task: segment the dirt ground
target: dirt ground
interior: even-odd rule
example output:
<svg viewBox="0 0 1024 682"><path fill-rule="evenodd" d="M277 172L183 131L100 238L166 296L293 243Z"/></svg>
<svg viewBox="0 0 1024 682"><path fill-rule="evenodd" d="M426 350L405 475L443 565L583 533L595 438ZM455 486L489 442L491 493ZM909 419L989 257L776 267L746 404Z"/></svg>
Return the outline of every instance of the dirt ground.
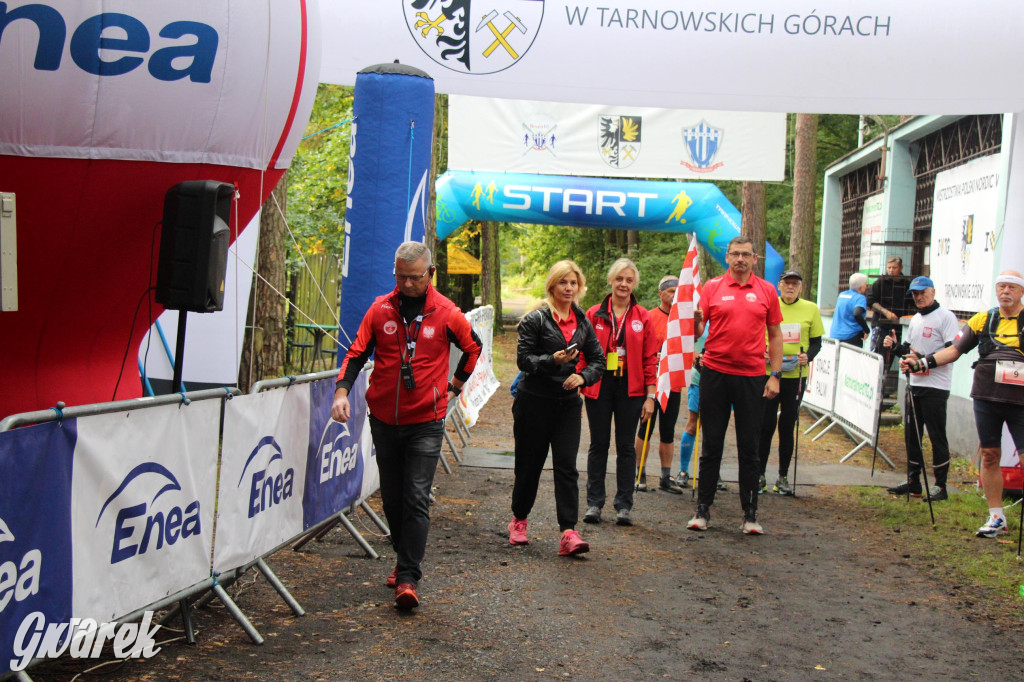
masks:
<svg viewBox="0 0 1024 682"><path fill-rule="evenodd" d="M696 505L689 494L637 493L632 527L578 525L592 552L577 558L559 557L551 473L543 474L537 505L530 517L530 546L513 548L506 542L513 471L460 466L453 461L453 475L438 470L430 536L420 590L423 605L411 613L396 610L384 581L395 560L389 544L360 512L353 519L382 557L371 561L340 528L299 551L282 550L268 561L308 613L296 619L262 577L247 576L229 590L267 641L262 647L251 643L222 607L210 607L197 612L198 644L169 643L155 659L116 664L86 675L86 679L151 680L383 680L416 678L457 680L642 679L734 680L1020 678L1020 623L994 623L976 605L975 587L957 584L914 557L903 539L826 487L801 486L797 499L763 495L759 515L767 534L756 538L740 534L741 511L735 485L716 499L708 533L688 532L684 526ZM503 385L474 428L471 446L512 450L508 363L499 366ZM801 463L836 462L849 441L801 439ZM92 665L81 661L63 661L30 671L35 679L68 679ZM499 338L496 354L509 353L515 339ZM870 466L870 458L859 454L852 462ZM894 435L889 453L903 452Z"/></svg>

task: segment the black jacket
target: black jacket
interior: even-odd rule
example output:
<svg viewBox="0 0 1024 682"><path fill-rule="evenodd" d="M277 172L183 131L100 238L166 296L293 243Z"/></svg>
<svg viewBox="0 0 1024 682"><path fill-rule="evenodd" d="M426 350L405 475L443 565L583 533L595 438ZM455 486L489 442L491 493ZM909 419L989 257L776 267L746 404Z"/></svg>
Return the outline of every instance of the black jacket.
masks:
<svg viewBox="0 0 1024 682"><path fill-rule="evenodd" d="M572 373L580 373L586 385L592 385L602 378L606 361L592 326L581 308L573 304L572 311L576 317L577 326L570 343L576 343L587 364L582 370L576 371L577 363L557 364L552 357L555 352L565 349L567 344L547 305L525 315L518 327L517 365L524 373L518 389L523 393L536 396L563 398L577 395L575 391L566 391L561 385Z"/></svg>

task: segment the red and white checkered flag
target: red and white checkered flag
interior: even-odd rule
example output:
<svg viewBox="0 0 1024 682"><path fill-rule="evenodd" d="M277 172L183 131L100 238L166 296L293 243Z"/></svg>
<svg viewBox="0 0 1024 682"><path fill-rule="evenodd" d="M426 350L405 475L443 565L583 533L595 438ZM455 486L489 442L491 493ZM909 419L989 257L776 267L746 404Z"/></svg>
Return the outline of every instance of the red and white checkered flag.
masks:
<svg viewBox="0 0 1024 682"><path fill-rule="evenodd" d="M661 349L657 383L657 399L660 404L662 412L666 411L670 392L681 391L689 385L691 372L694 360L694 310L699 301L701 286L698 263L698 256L696 236L691 234L689 246L679 278L679 282L669 314L666 330L666 338Z"/></svg>

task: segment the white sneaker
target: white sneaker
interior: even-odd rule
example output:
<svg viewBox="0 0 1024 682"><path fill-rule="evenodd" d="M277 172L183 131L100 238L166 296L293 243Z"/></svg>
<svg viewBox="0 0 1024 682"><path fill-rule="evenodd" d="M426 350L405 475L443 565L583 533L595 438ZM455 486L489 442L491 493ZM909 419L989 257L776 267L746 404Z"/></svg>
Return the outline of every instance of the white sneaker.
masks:
<svg viewBox="0 0 1024 682"><path fill-rule="evenodd" d="M1006 518L992 515L983 526L979 528L976 534L976 537L993 538L999 535L1004 535L1008 533L1008 528Z"/></svg>
<svg viewBox="0 0 1024 682"><path fill-rule="evenodd" d="M698 505L697 509L694 515L687 524L687 529L697 531L707 531L708 523L710 516L709 508L703 505Z"/></svg>
<svg viewBox="0 0 1024 682"><path fill-rule="evenodd" d="M762 535L763 531L762 526L758 523L753 515L746 515L740 529L743 534L758 535Z"/></svg>

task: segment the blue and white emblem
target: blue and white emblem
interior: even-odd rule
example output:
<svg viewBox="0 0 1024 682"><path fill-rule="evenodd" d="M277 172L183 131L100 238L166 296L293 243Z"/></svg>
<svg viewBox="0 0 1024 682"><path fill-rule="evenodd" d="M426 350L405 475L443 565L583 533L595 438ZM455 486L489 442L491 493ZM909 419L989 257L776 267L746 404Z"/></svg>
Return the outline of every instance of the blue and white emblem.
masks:
<svg viewBox="0 0 1024 682"><path fill-rule="evenodd" d="M693 163L684 161L680 163L693 172L706 173L713 171L722 166L722 162L712 164L722 145L724 134L722 129L712 127L703 119L699 124L682 130L684 144L688 154Z"/></svg>
<svg viewBox="0 0 1024 682"><path fill-rule="evenodd" d="M631 165L639 156L641 144L641 136L642 116L598 116L598 141L600 154L603 161L612 168L623 169Z"/></svg>
<svg viewBox="0 0 1024 682"><path fill-rule="evenodd" d="M412 37L422 50L435 62L454 71L472 74L490 74L509 68L521 59L531 47L538 32L544 15L544 0L403 0L405 17Z"/></svg>

